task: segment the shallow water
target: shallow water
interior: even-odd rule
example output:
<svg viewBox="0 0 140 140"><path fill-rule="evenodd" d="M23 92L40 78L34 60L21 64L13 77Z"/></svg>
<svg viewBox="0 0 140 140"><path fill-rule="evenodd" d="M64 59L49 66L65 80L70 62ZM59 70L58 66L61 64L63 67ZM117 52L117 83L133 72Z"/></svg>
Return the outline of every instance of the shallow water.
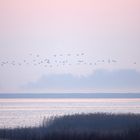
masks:
<svg viewBox="0 0 140 140"><path fill-rule="evenodd" d="M49 118L51 116L68 114L83 113L107 112L110 113L140 113L140 99L0 99L0 127L14 127L33 126L37 126L41 123L44 118L44 117Z"/></svg>

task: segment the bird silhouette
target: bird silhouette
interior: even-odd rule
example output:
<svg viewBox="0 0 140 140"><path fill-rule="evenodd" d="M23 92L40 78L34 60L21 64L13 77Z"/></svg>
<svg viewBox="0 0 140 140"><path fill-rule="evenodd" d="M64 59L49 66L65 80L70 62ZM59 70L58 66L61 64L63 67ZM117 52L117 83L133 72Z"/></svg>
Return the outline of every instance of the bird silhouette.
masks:
<svg viewBox="0 0 140 140"><path fill-rule="evenodd" d="M109 57L107 57L111 59L97 59L97 58L91 61L87 60L87 54L86 57L84 57L85 53L83 52L78 52L74 53L64 53L66 54L60 53L61 54L56 53L49 56L42 56L42 55L38 53L39 54L30 53L28 56L28 58L21 58L21 60L18 59L18 60L15 59L7 60L3 58L4 59L0 59L0 66L8 66L8 65L16 67L17 66L26 67L31 66L42 67L55 68L61 66L63 66L63 68L69 66L69 69L72 66L85 66L85 67L90 65L90 69L92 65L97 66L95 65L101 64L99 65L108 64L113 65L118 62L117 60ZM134 62L132 64L136 65L138 63Z"/></svg>

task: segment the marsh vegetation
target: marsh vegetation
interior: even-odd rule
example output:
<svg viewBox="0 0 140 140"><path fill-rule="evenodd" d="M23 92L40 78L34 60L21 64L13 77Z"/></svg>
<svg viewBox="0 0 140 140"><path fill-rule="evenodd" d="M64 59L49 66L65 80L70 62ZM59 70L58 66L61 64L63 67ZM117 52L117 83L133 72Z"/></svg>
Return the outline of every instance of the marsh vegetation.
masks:
<svg viewBox="0 0 140 140"><path fill-rule="evenodd" d="M48 121L48 119L44 119L41 125L37 127L19 128L1 128L0 131L0 139L19 140L139 140L140 138L140 115L138 114L110 114L100 113L97 113L93 114L82 114L68 115L51 117Z"/></svg>

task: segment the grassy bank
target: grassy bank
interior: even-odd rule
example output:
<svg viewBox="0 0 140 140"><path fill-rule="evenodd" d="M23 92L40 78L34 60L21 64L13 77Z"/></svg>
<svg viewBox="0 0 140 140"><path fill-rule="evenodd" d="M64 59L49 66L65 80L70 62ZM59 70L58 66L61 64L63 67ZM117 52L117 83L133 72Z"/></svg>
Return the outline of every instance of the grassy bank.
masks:
<svg viewBox="0 0 140 140"><path fill-rule="evenodd" d="M53 117L49 119L49 121L44 120L41 126L32 128L22 128L6 129L0 129L0 139L19 140L140 140L140 115L132 114L117 114L119 115L111 114L102 114L96 113L98 114L81 114L69 115L58 117Z"/></svg>

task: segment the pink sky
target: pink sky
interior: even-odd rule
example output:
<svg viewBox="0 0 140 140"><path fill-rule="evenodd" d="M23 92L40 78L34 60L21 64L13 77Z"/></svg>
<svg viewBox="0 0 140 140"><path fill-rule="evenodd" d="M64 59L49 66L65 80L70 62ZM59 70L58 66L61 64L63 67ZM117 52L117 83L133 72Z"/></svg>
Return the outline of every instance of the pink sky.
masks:
<svg viewBox="0 0 140 140"><path fill-rule="evenodd" d="M97 59L108 58L110 57L119 59L120 63L115 67L113 69L134 69L140 72L140 54L139 56L140 48L140 0L0 0L0 60L4 58L15 56L18 61L19 57L25 58L27 53L31 51L39 53L42 55L57 53L64 53L69 52L74 53L84 51L89 57L96 56ZM4 77L0 79L0 85L3 89L7 89L11 90L8 86L16 88L31 81L32 82L37 81L41 77L47 73L51 73L52 70L42 72L41 68L35 71L31 68L30 70L25 67L22 70L16 69L0 69L0 77ZM90 71L86 67L79 69L75 67L71 67L70 72L73 74L79 74L83 69L83 73L86 74ZM61 70L54 69L54 72L58 73L60 71L64 73L69 72L66 70L59 69ZM113 67L103 66L102 69L111 69ZM132 64L136 61L138 61L136 66ZM19 75L23 74L21 77L16 75L19 71ZM30 76L26 76L26 73L30 73ZM11 77L11 81L9 81L9 77Z"/></svg>
<svg viewBox="0 0 140 140"><path fill-rule="evenodd" d="M73 29L82 28L87 30L89 27L89 31L91 28L101 30L108 27L112 26L112 28L130 28L134 30L138 28L140 23L140 1L138 0L82 0L73 0L69 1L65 0L23 0L25 1L17 0L0 0L0 21L1 19L0 29L3 30L3 29L13 32L13 30L22 30L21 27L25 30L29 30L30 28L38 28L40 31L40 28L46 28L46 30L50 29L59 30L68 30L71 28ZM29 32L31 31L24 31Z"/></svg>

